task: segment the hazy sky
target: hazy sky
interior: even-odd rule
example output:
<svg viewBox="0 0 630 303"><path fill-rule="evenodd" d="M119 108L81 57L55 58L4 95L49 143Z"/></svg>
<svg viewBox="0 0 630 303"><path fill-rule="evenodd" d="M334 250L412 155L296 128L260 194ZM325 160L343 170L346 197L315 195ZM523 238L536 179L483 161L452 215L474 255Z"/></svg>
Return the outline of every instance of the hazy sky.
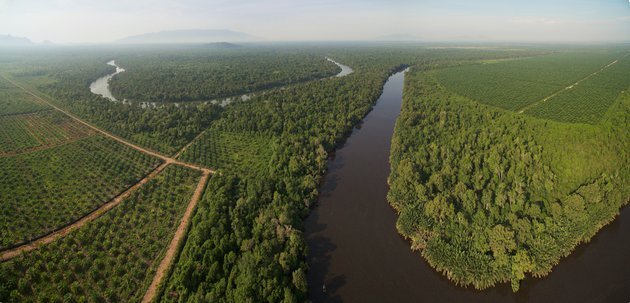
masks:
<svg viewBox="0 0 630 303"><path fill-rule="evenodd" d="M429 41L465 40L470 41L581 41L630 40L630 4L629 0L447 0L333 0L312 1L298 0L186 0L180 1L166 0L0 0L0 33L28 37L35 41L50 40L61 43L108 42L131 35L164 30L201 28L214 29L228 29L245 32L266 40L371 40L390 35L406 35Z"/></svg>

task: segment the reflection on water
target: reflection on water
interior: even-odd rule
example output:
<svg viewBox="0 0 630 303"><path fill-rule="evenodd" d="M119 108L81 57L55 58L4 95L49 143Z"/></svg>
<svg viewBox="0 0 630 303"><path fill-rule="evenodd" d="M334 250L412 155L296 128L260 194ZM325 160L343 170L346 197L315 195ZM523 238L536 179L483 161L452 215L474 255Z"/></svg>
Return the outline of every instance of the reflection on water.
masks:
<svg viewBox="0 0 630 303"><path fill-rule="evenodd" d="M588 244L581 245L568 257L563 259L546 278L529 278L522 282L521 289L517 294L513 294L508 283L483 291L479 291L458 287L428 265L419 253L411 251L409 242L402 238L396 230L396 214L387 201L390 144L395 122L401 108L404 73L397 73L388 80L378 101L371 113L366 117L360 129L355 129L342 148L336 151L335 158L330 160L318 203L305 222L305 234L309 247L308 261L310 269L307 275L309 284L309 297L314 302L527 302L630 302L630 207L626 207L615 221L601 230Z"/></svg>

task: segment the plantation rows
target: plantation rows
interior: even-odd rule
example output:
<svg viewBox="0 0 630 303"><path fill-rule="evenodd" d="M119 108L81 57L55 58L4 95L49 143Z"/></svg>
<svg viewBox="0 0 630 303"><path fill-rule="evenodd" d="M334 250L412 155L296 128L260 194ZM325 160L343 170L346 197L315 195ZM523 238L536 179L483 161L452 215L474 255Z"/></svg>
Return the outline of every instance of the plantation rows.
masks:
<svg viewBox="0 0 630 303"><path fill-rule="evenodd" d="M211 128L207 130L204 134L191 145L182 156L182 160L201 164L205 166L220 169L228 169L240 171L261 169L266 166L271 152L269 148L270 140L260 135L251 135L244 132L232 132L216 130Z"/></svg>
<svg viewBox="0 0 630 303"><path fill-rule="evenodd" d="M438 80L448 89L482 103L514 111L519 110L552 94L570 85L607 65L619 57L619 53L614 52L592 53L573 53L569 52L518 60L489 64L478 64L442 69L437 74Z"/></svg>
<svg viewBox="0 0 630 303"><path fill-rule="evenodd" d="M0 155L8 153L14 153L39 147L53 146L61 144L68 141L84 137L93 133L93 131L85 127L72 119L61 113L56 111L43 112L23 115L0 116Z"/></svg>
<svg viewBox="0 0 630 303"><path fill-rule="evenodd" d="M10 83L4 79L0 78L0 116L35 112L49 109L51 108L35 100L34 97L24 92L19 88Z"/></svg>
<svg viewBox="0 0 630 303"><path fill-rule="evenodd" d="M574 123L584 123L595 124L599 122L612 104L616 101L619 94L630 86L630 57L625 57L601 72L580 83L572 88L532 107L525 111L526 114L542 118Z"/></svg>
<svg viewBox="0 0 630 303"><path fill-rule="evenodd" d="M72 143L48 149L20 155L0 158L0 219L1 249L49 232L81 217L111 199L141 178L159 164L159 160L114 141L100 136L92 136Z"/></svg>
<svg viewBox="0 0 630 303"><path fill-rule="evenodd" d="M0 285L0 301L7 302L139 302L152 279L156 268L170 241L198 181L198 173L189 169L171 165L118 206L94 221L89 223L65 237L22 257L0 264L0 279L5 286Z"/></svg>

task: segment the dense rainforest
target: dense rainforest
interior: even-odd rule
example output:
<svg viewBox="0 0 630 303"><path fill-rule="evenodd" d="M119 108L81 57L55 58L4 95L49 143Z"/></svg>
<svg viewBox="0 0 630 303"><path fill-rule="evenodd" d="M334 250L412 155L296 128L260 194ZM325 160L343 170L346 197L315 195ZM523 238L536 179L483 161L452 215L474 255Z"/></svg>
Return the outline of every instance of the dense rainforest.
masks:
<svg viewBox="0 0 630 303"><path fill-rule="evenodd" d="M208 51L186 50L180 58L173 49L133 49L83 50L77 54L60 53L15 55L15 64L4 65L7 75L44 94L57 105L98 126L135 143L171 155L190 142L190 147L178 157L183 160L219 170L210 180L193 217L185 242L159 293L160 302L299 302L307 300L306 248L301 223L318 197L318 187L329 157L374 105L389 74L411 65L406 81L405 100L393 143L390 202L400 214L398 229L438 269L460 284L483 288L508 280L516 287L525 274L543 275L578 243L588 239L604 224L610 221L628 196L627 181L627 156L627 146L607 142L628 142L627 128L617 126L628 125L628 95L600 124L576 130L573 126L529 117L480 104L445 89L429 70L549 54L549 49L436 49L407 45L382 45L288 47L280 50L262 49L260 56L247 56L252 50L221 51L213 55ZM151 247L141 249L140 256L126 260L115 246L136 234L144 234L153 229L169 235L182 209L171 202L185 199L193 174L183 172L169 173L129 201L126 217L145 223L122 233L104 246L84 239L89 232L99 239L116 232L100 223L57 246L77 254L81 251L115 251L94 266L105 268L115 276L133 276L134 288L115 279L113 287L121 293L110 292L102 282L93 293L72 278L69 298L79 301L85 293L114 301L126 296L139 298L136 287L144 289L155 258L162 253L164 238L150 237ZM42 268L94 270L83 263L54 265L51 249L35 255L28 255L0 268L0 298L35 298L31 289L20 283L12 269L26 270L30 263ZM127 71L116 76L112 82L114 93L132 100L126 103L114 102L91 93L88 87L96 78L113 72L113 67L104 64L113 58ZM222 106L204 102L166 103L146 107L141 101L199 100L276 87L253 95L250 100L241 100ZM338 68L324 58L329 57L356 70L346 77L332 78ZM274 76L268 79L269 66L262 62L276 54L284 54L275 61ZM169 214L169 222L155 221L154 208ZM169 89L154 95L148 78ZM590 142L595 147L584 153L574 142ZM123 272L117 265L131 260L135 267ZM231 81L203 77L209 70ZM180 185L159 185L170 179L171 173ZM43 297L58 298L47 285ZM560 156L568 145L575 154ZM169 194L170 187L184 187L174 195ZM248 90L232 85L231 80L243 84ZM131 244L143 245L135 237ZM144 207L145 198L153 204ZM584 168L571 169L572 163ZM562 139L566 130L572 135ZM598 156L596 148L605 147ZM166 201L153 201L153 196Z"/></svg>
<svg viewBox="0 0 630 303"><path fill-rule="evenodd" d="M447 61L437 53L375 48L351 51L336 51L326 55L354 68L356 72L348 76L300 84L255 97L248 101L234 103L226 107L220 118L211 125L211 137L217 132L225 132L245 138L268 138L271 153L252 151L252 158L259 154L269 154L257 160L263 163L252 165L258 169L233 175L235 164L230 164L220 177L213 177L192 223L189 237L161 297L163 302L240 302L244 301L287 302L299 302L307 299L305 273L308 269L304 261L307 249L302 233L302 219L318 197L318 184L325 171L327 155L343 142L352 129L369 111L378 97L388 76L412 63L423 67ZM503 51L467 54L452 52L461 59L476 60L483 58L502 58L520 55Z"/></svg>
<svg viewBox="0 0 630 303"><path fill-rule="evenodd" d="M163 102L208 100L239 95L299 82L331 76L340 71L338 67L321 56L291 49L279 48L244 47L225 51L209 51L200 47L196 49L177 50L157 53L145 53L141 56L120 56L116 62L127 71L115 77L111 81L111 92L120 99L135 101L148 101Z"/></svg>
<svg viewBox="0 0 630 303"><path fill-rule="evenodd" d="M538 277L547 275L563 256L567 256L579 243L586 242L604 225L613 220L630 198L628 157L630 96L622 92L602 123L595 126L573 125L538 119L480 104L445 89L437 79L434 72L417 68L407 75L403 108L396 126L392 147L389 201L400 214L397 224L399 232L412 241L412 248L420 251L430 264L458 284L483 289L501 282L511 282L514 291L519 290L519 283L527 274Z"/></svg>
<svg viewBox="0 0 630 303"><path fill-rule="evenodd" d="M259 134L270 137L271 153L264 161L263 170L253 170L235 175L229 170L222 171L222 175L211 180L207 192L193 221L187 242L167 284L162 300L166 302L240 302L247 301L284 302L300 302L306 299L307 284L305 274L307 267L304 260L307 250L301 231L301 218L306 215L317 197L318 181L324 173L327 155L369 110L378 96L383 83L389 74L404 65L386 65L361 72L342 78L325 80L301 84L228 106L220 119L214 123L213 129L248 135Z"/></svg>

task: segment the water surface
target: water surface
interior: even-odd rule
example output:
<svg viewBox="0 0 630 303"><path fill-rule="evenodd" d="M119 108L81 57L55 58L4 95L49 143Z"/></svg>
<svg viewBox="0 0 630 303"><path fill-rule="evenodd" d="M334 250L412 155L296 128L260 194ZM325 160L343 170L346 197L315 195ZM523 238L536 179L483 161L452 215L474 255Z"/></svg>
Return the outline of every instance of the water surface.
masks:
<svg viewBox="0 0 630 303"><path fill-rule="evenodd" d="M335 77L343 77L350 74L354 72L353 69L348 66L341 64L335 61L330 58L326 57L327 60L335 64L342 69L341 70L337 75L336 73Z"/></svg>
<svg viewBox="0 0 630 303"><path fill-rule="evenodd" d="M308 275L310 299L314 302L569 302L630 302L630 208L626 207L615 221L600 231L588 244L578 247L571 256L562 260L550 275L541 279L528 279L521 283L521 289L517 294L513 294L509 285L505 284L481 292L456 286L430 267L418 253L411 251L410 244L397 233L395 226L397 216L386 200L388 186L386 181L390 171L388 160L391 139L395 122L400 110L404 77L404 73L397 73L390 77L373 110L328 163L328 171L320 191L319 206L314 208L305 222L305 233L309 248L308 260L310 268Z"/></svg>
<svg viewBox="0 0 630 303"><path fill-rule="evenodd" d="M124 69L116 65L113 59L106 64L116 67L116 71L113 73L103 77L99 78L92 83L91 83L89 88L92 93L100 95L113 101L117 101L115 97L114 97L109 89L109 81L116 75L120 73L125 71Z"/></svg>

